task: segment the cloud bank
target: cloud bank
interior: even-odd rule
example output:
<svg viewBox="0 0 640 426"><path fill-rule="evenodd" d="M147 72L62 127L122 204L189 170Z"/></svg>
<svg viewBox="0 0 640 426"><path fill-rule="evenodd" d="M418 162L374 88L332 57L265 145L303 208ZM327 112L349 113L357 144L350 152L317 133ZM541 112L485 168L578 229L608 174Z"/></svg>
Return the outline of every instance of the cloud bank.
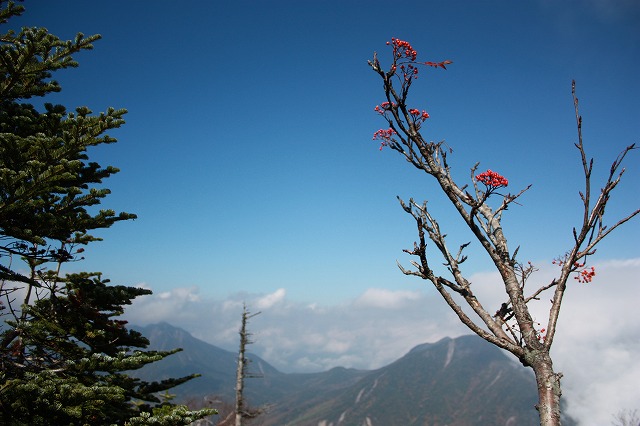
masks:
<svg viewBox="0 0 640 426"><path fill-rule="evenodd" d="M197 287L177 288L168 292L137 299L125 315L132 324L143 325L163 321L185 329L198 338L232 351L236 350L243 302L251 312L262 312L248 324L256 342L250 349L283 372L303 372L322 371L338 366L366 369L379 368L399 358L417 344L436 341L446 336L454 337L470 333L458 320L436 293L426 286L419 290L369 288L356 299L330 306L301 303L287 299L286 289L282 288L266 294L238 293L224 300L216 300L201 296ZM622 410L639 408L640 394L640 365L635 359L640 350L640 316L637 306L640 294L637 278L640 274L640 258L596 263L597 277L591 284L570 283L563 306L553 352L556 371L563 372L563 391L568 413L585 425L611 424L613 414ZM478 297L485 306L498 306L504 299L497 285L499 278L493 272L470 276ZM534 317L543 324L550 297L543 297L532 309ZM542 284L553 278L554 268L550 266L541 269L534 277Z"/></svg>

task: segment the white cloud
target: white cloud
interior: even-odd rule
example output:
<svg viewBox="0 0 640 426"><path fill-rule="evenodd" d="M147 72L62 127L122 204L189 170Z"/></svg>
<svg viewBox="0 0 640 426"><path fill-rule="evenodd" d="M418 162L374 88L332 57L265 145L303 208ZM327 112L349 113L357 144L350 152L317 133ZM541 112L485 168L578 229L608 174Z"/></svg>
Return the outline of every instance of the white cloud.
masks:
<svg viewBox="0 0 640 426"><path fill-rule="evenodd" d="M640 390L637 385L640 381L640 367L635 360L640 350L640 312L637 307L637 302L640 298L640 286L636 284L640 275L640 258L621 260L611 260L594 264L597 274L591 283L583 284L571 279L565 293L552 353L555 371L563 372L563 397L567 403L567 413L577 419L581 425L602 425L611 423L612 415L624 409L635 409L640 407ZM481 301L490 300L484 306L498 306L506 298L495 283L499 281L498 273L475 274L471 278L476 294ZM553 265L543 266L532 277L529 283L531 290L554 279L557 270ZM531 311L535 319L545 325L552 295L545 293L541 300L533 305Z"/></svg>
<svg viewBox="0 0 640 426"><path fill-rule="evenodd" d="M224 300L213 300L202 297L194 287L171 290L169 295L149 296L138 299L126 314L132 324L144 324L165 321L188 330L196 337L232 351L236 350L243 302L253 312L262 311L261 315L251 319L249 326L256 342L250 349L282 371L321 371L337 366L370 369L381 367L400 357L417 344L436 341L445 336L453 337L469 333L434 291L425 287L417 291L380 289L369 289L352 301L335 306L297 303L286 298L286 290L281 288L266 294L237 294ZM563 306L553 352L555 369L564 373L563 396L568 404L567 411L585 425L610 424L613 415L623 409L639 409L640 393L640 368L635 359L640 350L640 315L636 305L640 297L640 287L636 284L640 271L640 258L596 263L597 276L591 284L570 283ZM496 309L506 299L499 287L499 277L494 273L474 274L470 279L478 297L488 310ZM550 265L542 267L531 279L531 285L549 282L557 270ZM532 309L535 318L543 323L551 296L542 298Z"/></svg>
<svg viewBox="0 0 640 426"><path fill-rule="evenodd" d="M626 261L613 261L596 264L597 278L590 284L575 284L565 301L561 315L554 356L557 360L558 369L564 373L563 385L568 403L568 412L581 420L581 424L590 425L610 424L612 415L623 409L636 409L640 403L640 390L637 385L640 381L640 366L637 362L637 355L640 351L640 315L637 304L640 299L640 289L637 278L640 274L640 258Z"/></svg>
<svg viewBox="0 0 640 426"><path fill-rule="evenodd" d="M355 305L364 308L373 308L396 309L402 306L407 302L418 300L421 296L419 291L395 291L386 289L370 288L365 291L361 296L356 299Z"/></svg>
<svg viewBox="0 0 640 426"><path fill-rule="evenodd" d="M180 324L197 319L198 313L192 310L190 306L201 302L198 287L190 287L188 288L175 288L170 291L148 296L144 296L134 300L131 307L128 308L127 313L133 313L134 323L140 325L165 321L172 324ZM151 289L147 284L142 284L137 287Z"/></svg>
<svg viewBox="0 0 640 426"><path fill-rule="evenodd" d="M268 309L281 302L284 300L286 293L285 289L281 288L272 293L267 295L255 301L256 308L261 309Z"/></svg>

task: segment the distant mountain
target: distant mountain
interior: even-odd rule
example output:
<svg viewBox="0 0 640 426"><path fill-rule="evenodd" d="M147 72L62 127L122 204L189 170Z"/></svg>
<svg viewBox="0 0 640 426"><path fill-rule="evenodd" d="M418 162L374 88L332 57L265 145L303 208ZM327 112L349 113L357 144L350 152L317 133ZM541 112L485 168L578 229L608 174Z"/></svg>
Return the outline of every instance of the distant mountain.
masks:
<svg viewBox="0 0 640 426"><path fill-rule="evenodd" d="M235 397L236 370L237 354L220 348L195 338L186 331L165 323L161 323L142 327L133 327L150 340L150 349L157 350L167 350L180 348L184 350L161 361L146 366L135 374L147 380L159 380L171 377L185 376L195 373L203 376L192 380L176 388L178 400L186 400L192 398L201 399L206 396L216 396L226 401L233 401ZM280 372L259 357L251 354L247 356L251 360L250 371L262 375L263 379L247 379L248 385L245 394L248 400L255 404L264 404L270 401L269 394L280 397L279 387L286 386L282 382L288 375Z"/></svg>
<svg viewBox="0 0 640 426"><path fill-rule="evenodd" d="M276 411L273 424L304 425L439 425L538 425L539 421L534 406L537 401L535 379L524 368L512 362L497 349L475 336L465 336L455 339L447 338L433 344L420 345L395 362L378 370L370 372L355 384L333 395L321 405L305 410L297 416L285 416L279 421Z"/></svg>
<svg viewBox="0 0 640 426"><path fill-rule="evenodd" d="M262 378L246 380L246 397L249 403L255 406L267 404L272 408L260 418L260 424L266 426L406 426L414 425L449 426L492 425L518 426L539 425L538 415L534 407L537 401L535 380L530 372L510 359L498 349L476 336L464 336L455 339L445 338L436 343L419 345L400 359L385 367L372 371L349 369L338 367L325 372L308 374L286 374L279 371L257 356L250 355L252 372L261 374ZM224 350L194 338L183 330L165 323L138 328L151 342L152 348L161 350L182 347L184 351L148 366L139 372L141 377L152 380L198 373L203 375L177 388L178 400L201 400L206 396L214 396L232 403L235 390L236 353Z"/></svg>

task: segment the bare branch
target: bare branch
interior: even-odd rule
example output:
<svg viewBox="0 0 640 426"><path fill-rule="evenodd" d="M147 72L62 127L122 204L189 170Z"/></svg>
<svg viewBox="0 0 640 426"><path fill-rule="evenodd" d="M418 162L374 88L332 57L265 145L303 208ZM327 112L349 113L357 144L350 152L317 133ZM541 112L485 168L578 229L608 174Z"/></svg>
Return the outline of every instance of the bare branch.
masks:
<svg viewBox="0 0 640 426"><path fill-rule="evenodd" d="M556 287L549 315L545 345L551 347L555 334L557 322L564 293L569 275L576 270L576 264L587 257L595 253L597 244L607 236L615 229L640 214L640 208L625 217L619 220L612 226L608 227L604 225L605 208L610 199L611 193L617 186L623 175L624 169L620 170L622 162L628 153L635 148L635 144L627 146L616 158L610 168L608 177L595 203L591 207L591 176L593 168L593 159L587 160L582 137L582 119L579 113L574 81L572 85L572 90L578 135L578 141L575 145L579 151L584 173L585 185L584 192L580 192L580 197L583 203L583 223L579 230L574 227L572 231L574 244L564 260L560 277L547 286L542 287L532 297L536 296L545 290L554 286Z"/></svg>
<svg viewBox="0 0 640 426"><path fill-rule="evenodd" d="M592 188L593 159L587 157L582 138L582 118L579 113L575 82L571 83L578 137L576 147L579 153L584 179L584 188L579 194L582 204L582 224L572 229L573 245L561 261L559 277L540 287L525 299L524 288L535 269L530 263L524 265L517 260L518 248L511 254L500 222L505 211L529 189L530 185L515 194L499 194L496 189L508 186L507 178L490 170L476 175L478 162L471 169L471 189L468 184L461 186L455 183L451 175L443 143L427 142L420 132L421 121L416 121L417 109L407 107L407 98L418 65L442 67L450 63L416 62L416 53L408 42L392 38L394 56L390 70L386 72L382 70L376 54L369 65L383 79L386 102L375 108L387 121L391 130L382 130L382 144L400 153L410 164L434 178L463 221L486 252L499 273L508 299L494 315L490 315L473 293L471 282L466 279L460 267L468 258L463 254L470 243L462 243L454 254L449 250L446 238L437 221L428 211L426 202L419 205L412 198L407 204L398 198L403 209L415 219L419 240L413 244L413 249L403 251L418 258L410 261L415 270L409 270L397 264L403 273L430 281L465 326L489 342L510 351L525 365L534 369L539 390L541 423L547 425L559 425L560 374L554 372L550 352L567 281L572 273L589 274L588 270L579 271L586 263L586 258L595 253L597 244L614 230L640 213L640 208L609 227L604 222L605 207L624 173L621 163L635 145L630 145L617 156L610 169L609 176L595 201ZM539 298L542 293L554 288L545 336L531 316L528 303ZM451 275L450 279L436 275L430 267L427 252L427 238L438 251ZM482 321L470 318L454 298L457 294ZM494 195L503 197L495 209L488 204ZM424 113L421 120L429 117Z"/></svg>

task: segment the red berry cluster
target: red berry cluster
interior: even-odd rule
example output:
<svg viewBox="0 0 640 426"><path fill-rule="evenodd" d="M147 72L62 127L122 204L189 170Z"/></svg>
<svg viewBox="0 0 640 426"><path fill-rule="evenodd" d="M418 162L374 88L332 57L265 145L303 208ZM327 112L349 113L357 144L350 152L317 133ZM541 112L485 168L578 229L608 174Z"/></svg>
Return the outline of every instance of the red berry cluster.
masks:
<svg viewBox="0 0 640 426"><path fill-rule="evenodd" d="M388 102L384 102L379 105L377 105L374 109L376 112L382 115L384 115L387 110L388 112L391 108L391 104ZM395 106L395 104L392 105Z"/></svg>
<svg viewBox="0 0 640 426"><path fill-rule="evenodd" d="M541 343L544 343L546 339L546 329L544 328L540 328L539 330L535 327L537 326L541 327L543 325L542 324L538 322L534 322L534 329L536 336Z"/></svg>
<svg viewBox="0 0 640 426"><path fill-rule="evenodd" d="M417 109L409 109L408 111L413 117L414 115L414 119L419 119L423 121L424 121L429 118L429 114L425 111L424 110L420 111Z"/></svg>
<svg viewBox="0 0 640 426"><path fill-rule="evenodd" d="M391 143L393 139L393 135L397 133L391 128L388 129L381 129L375 132L372 139L375 140L381 140L380 151L385 146L390 144Z"/></svg>
<svg viewBox="0 0 640 426"><path fill-rule="evenodd" d="M491 170L488 170L474 177L480 182L491 188L506 187L508 184L508 180L503 176L498 173Z"/></svg>
<svg viewBox="0 0 640 426"><path fill-rule="evenodd" d="M397 64L400 63L399 69L400 68L404 76L404 80L408 82L413 78L417 78L418 68L412 63L416 61L417 55L417 51L412 47L410 43L393 37L391 42L387 42L387 45L393 45L393 64L391 68L392 72L395 72L397 68ZM406 62L406 66L403 62Z"/></svg>
<svg viewBox="0 0 640 426"><path fill-rule="evenodd" d="M429 118L429 114L424 110L420 111L417 109L409 109L408 111L411 116L412 121L416 129L420 129L421 126L424 121Z"/></svg>
<svg viewBox="0 0 640 426"><path fill-rule="evenodd" d="M389 72L385 74L385 78L390 78L395 75L402 84L403 92L407 90L412 83L413 79L417 78L419 73L418 66L428 66L446 69L446 65L453 63L449 60L441 62L416 62L417 56L417 52L408 41L402 40L392 37L391 41L385 44L392 46L393 50L393 61ZM406 110L402 108L403 112L407 112L409 116L407 121L414 125L414 130L418 130L424 122L430 116L425 110L411 109ZM375 132L373 139L382 141L380 149L394 141L392 137L397 133L391 129L386 130L382 129ZM384 102L375 107L375 112L383 116L391 123L394 120L385 114L390 111L396 112L398 105L388 102ZM379 64L374 57L375 69L380 72Z"/></svg>
<svg viewBox="0 0 640 426"><path fill-rule="evenodd" d="M415 61L417 57L417 51L413 48L409 42L405 41L392 37L392 41L385 43L388 45L393 44L393 52L394 58L400 59L400 58L404 57L411 60L411 61Z"/></svg>
<svg viewBox="0 0 640 426"><path fill-rule="evenodd" d="M541 328L537 333L539 341L543 344L546 340L546 330L545 328Z"/></svg>
<svg viewBox="0 0 640 426"><path fill-rule="evenodd" d="M590 283L593 279L593 278L596 274L595 269L592 265L592 267L584 269L584 270L578 272L578 275L574 277L579 283ZM584 267L584 264L579 265Z"/></svg>
<svg viewBox="0 0 640 426"><path fill-rule="evenodd" d="M583 263L575 262L572 269L578 274L573 278L580 283L590 283L593 279L596 274L595 267L591 266L580 271L579 269L585 267L586 263L584 261ZM566 263L561 259L555 259L551 263L561 267Z"/></svg>

